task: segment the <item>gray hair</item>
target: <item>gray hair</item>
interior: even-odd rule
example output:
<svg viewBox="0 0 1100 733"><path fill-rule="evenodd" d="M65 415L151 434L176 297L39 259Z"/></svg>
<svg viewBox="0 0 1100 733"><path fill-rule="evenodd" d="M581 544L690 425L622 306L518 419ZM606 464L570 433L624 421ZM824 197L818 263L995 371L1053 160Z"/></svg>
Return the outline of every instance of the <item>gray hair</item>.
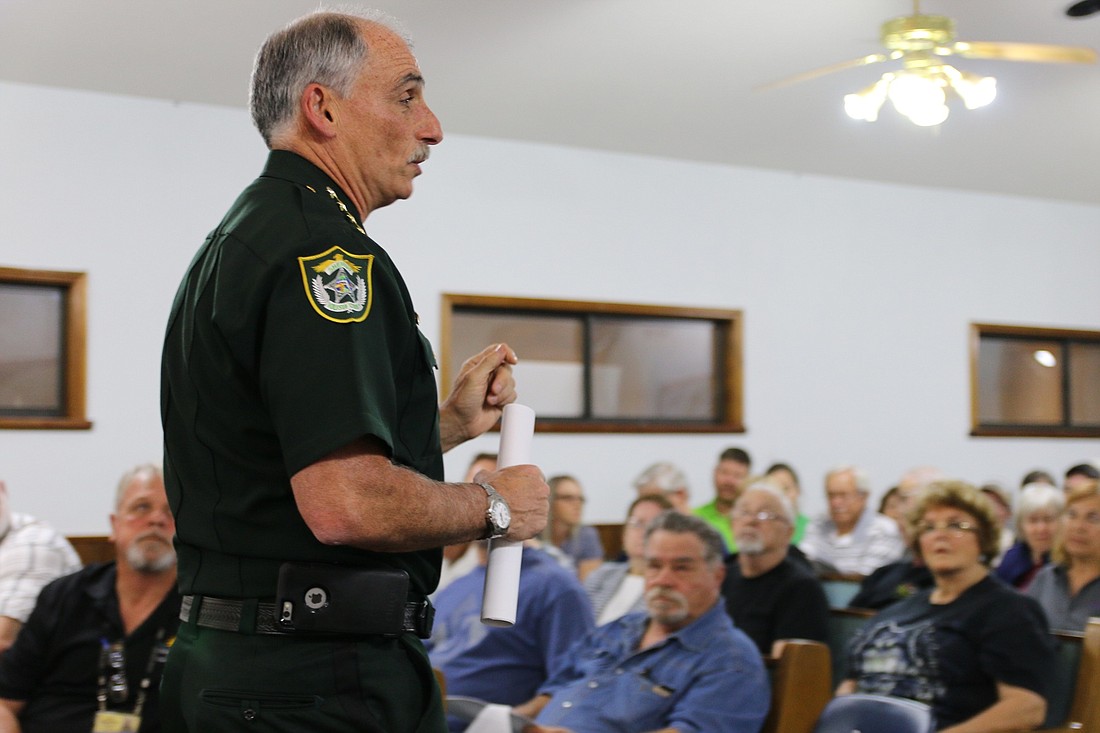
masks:
<svg viewBox="0 0 1100 733"><path fill-rule="evenodd" d="M669 462L658 462L646 468L634 481L634 488L638 490L651 486L655 487L666 493L677 491L683 489L688 489L688 482L684 473L676 466Z"/></svg>
<svg viewBox="0 0 1100 733"><path fill-rule="evenodd" d="M257 54L251 77L249 104L252 120L270 149L274 140L296 117L300 95L308 84L318 83L331 88L343 97L349 95L359 72L367 60L368 48L361 32L361 23L365 21L389 29L408 43L407 37L393 18L381 12L342 9L338 12L320 10L300 18L268 37Z"/></svg>
<svg viewBox="0 0 1100 733"><path fill-rule="evenodd" d="M116 511L120 508L125 494L130 485L134 480L139 479L147 480L151 477L155 477L163 483L163 472L161 466L156 463L146 463L134 467L123 474L119 481L116 489L115 502L114 506Z"/></svg>
<svg viewBox="0 0 1100 733"><path fill-rule="evenodd" d="M1022 488L1017 505L1015 518L1018 527L1029 516L1043 510L1049 511L1059 517L1065 509L1065 495L1063 491L1044 483L1034 482L1026 485Z"/></svg>
<svg viewBox="0 0 1100 733"><path fill-rule="evenodd" d="M825 475L825 483L834 476L844 474L851 474L855 484L859 492L864 495L869 495L871 491L870 480L866 472L862 469L854 465L848 464L837 466L829 470Z"/></svg>
<svg viewBox="0 0 1100 733"><path fill-rule="evenodd" d="M645 539L646 545L654 533L658 531L664 531L676 534L693 534L698 537L704 547L704 560L711 566L722 565L726 550L725 541L713 527L701 518L672 510L664 512L653 519L646 528Z"/></svg>
<svg viewBox="0 0 1100 733"><path fill-rule="evenodd" d="M778 487L765 478L755 481L743 490L734 505L735 509L742 501L749 492L757 491L766 493L776 500L780 507L780 512L788 524L794 524L795 518L795 513L792 504L783 491Z"/></svg>

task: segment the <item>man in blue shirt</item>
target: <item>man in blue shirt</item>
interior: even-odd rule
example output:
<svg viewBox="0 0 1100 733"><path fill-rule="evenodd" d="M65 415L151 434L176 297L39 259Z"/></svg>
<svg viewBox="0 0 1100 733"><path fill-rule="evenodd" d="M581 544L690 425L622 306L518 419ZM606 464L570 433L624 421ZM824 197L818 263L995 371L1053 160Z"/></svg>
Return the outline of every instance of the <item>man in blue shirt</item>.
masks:
<svg viewBox="0 0 1100 733"><path fill-rule="evenodd" d="M517 707L515 712L535 718L531 733L638 733L643 730L664 733L757 733L767 713L771 694L760 654L753 642L732 624L721 603L720 588L725 574L723 538L701 518L668 511L654 519L646 531L646 611L627 615L594 630L571 649L565 666L542 686L535 698Z"/></svg>
<svg viewBox="0 0 1100 733"><path fill-rule="evenodd" d="M436 616L432 637L425 642L433 666L443 672L448 694L477 698L492 703L513 705L530 699L545 681L560 668L570 647L594 627L592 610L584 590L576 576L543 551L529 547L523 547L516 624L511 627L491 627L480 622L487 554L484 542L476 548L482 562L473 570L450 584L435 597Z"/></svg>

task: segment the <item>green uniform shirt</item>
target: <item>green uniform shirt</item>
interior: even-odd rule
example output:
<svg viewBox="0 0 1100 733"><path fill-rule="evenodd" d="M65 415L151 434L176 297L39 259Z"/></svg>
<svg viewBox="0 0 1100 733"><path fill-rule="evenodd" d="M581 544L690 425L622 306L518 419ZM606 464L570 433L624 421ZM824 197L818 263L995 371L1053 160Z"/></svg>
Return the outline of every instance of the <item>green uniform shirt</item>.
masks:
<svg viewBox="0 0 1100 733"><path fill-rule="evenodd" d="M352 201L324 172L294 153L273 150L262 175L245 190L196 255L176 295L168 325L162 363L162 417L165 445L165 481L176 521L180 592L229 597L273 597L279 565L287 560L395 567L409 572L412 591L427 594L438 582L440 550L390 554L320 544L297 512L289 478L333 451L369 434L388 446L393 460L439 481L443 477L433 353L419 330L406 284L383 249L365 235L344 207Z"/></svg>

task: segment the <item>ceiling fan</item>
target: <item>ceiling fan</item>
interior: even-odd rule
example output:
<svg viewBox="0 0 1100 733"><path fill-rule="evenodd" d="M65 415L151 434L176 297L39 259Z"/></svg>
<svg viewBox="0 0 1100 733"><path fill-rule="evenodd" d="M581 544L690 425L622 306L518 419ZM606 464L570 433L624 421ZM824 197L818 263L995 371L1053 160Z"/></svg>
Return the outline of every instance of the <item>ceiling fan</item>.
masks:
<svg viewBox="0 0 1100 733"><path fill-rule="evenodd" d="M913 0L913 14L888 20L882 25L881 38L885 51L811 70L765 85L760 89L774 89L851 68L889 61L901 61L901 70L886 72L879 81L863 90L845 97L845 110L854 118L874 122L883 103L889 97L897 110L916 124L924 126L937 125L947 118L946 92L953 92L971 109L987 105L996 95L995 79L961 71L944 61L949 57L1056 63L1096 63L1098 53L1090 48L1028 43L965 41L956 40L955 22L947 16L921 14L918 0Z"/></svg>

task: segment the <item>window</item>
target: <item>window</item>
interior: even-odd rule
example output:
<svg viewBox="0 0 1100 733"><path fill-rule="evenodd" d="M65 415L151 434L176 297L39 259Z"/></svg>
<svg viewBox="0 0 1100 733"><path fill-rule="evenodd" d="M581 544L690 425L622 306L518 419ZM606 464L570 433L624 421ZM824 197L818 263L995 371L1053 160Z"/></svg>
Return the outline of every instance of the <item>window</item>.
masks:
<svg viewBox="0 0 1100 733"><path fill-rule="evenodd" d="M999 436L1100 437L1100 332L981 324L971 326L972 416L972 434Z"/></svg>
<svg viewBox="0 0 1100 733"><path fill-rule="evenodd" d="M444 294L441 375L444 390L448 389L462 362L491 343L506 342L521 356L515 371L521 402L533 408L538 416L536 430L568 432L741 432L741 315L739 311L642 305Z"/></svg>
<svg viewBox="0 0 1100 733"><path fill-rule="evenodd" d="M0 428L33 429L86 429L92 426L85 418L85 274L0 267Z"/></svg>

